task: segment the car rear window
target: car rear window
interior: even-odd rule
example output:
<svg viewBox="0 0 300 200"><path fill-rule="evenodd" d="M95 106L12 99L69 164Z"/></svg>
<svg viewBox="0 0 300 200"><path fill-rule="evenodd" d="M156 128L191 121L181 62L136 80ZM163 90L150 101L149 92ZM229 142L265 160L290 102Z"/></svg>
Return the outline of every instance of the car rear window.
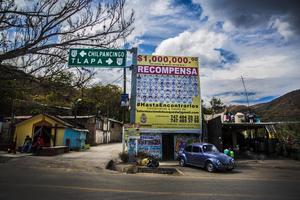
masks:
<svg viewBox="0 0 300 200"><path fill-rule="evenodd" d="M198 153L200 152L200 147L198 146L193 146L192 150L193 148L193 152Z"/></svg>

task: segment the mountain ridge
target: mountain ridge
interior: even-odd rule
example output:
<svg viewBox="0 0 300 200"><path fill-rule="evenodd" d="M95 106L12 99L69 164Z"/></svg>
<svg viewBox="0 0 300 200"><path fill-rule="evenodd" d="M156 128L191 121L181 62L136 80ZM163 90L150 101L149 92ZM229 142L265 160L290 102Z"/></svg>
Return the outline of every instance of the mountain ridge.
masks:
<svg viewBox="0 0 300 200"><path fill-rule="evenodd" d="M256 104L249 107L251 113L254 113L258 115L261 119L261 121L300 121L300 89L299 89L292 91L281 96L269 102ZM236 113L237 112L242 112L244 113L248 111L248 107L243 105L231 105L227 107L227 111L230 112Z"/></svg>

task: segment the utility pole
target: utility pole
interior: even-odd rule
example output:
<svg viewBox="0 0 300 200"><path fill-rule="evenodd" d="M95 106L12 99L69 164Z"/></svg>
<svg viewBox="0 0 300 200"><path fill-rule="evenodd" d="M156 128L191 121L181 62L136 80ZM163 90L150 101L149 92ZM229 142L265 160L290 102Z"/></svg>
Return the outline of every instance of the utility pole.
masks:
<svg viewBox="0 0 300 200"><path fill-rule="evenodd" d="M131 68L135 68L133 67L136 66L137 62L137 48L133 47L133 48L129 50L132 54L132 64ZM123 93L125 96L126 92L126 66L123 70ZM126 120L126 116L127 106L124 106L123 111L123 121L124 123L128 120ZM132 90L131 92L133 92ZM132 94L131 96L133 96ZM128 103L127 101L126 103Z"/></svg>
<svg viewBox="0 0 300 200"><path fill-rule="evenodd" d="M125 150L125 128L124 126L127 120L126 121L126 117L127 105L123 107L123 121L122 138L122 152L126 151ZM132 71L133 69L132 73L133 75L135 67L137 64L137 53L138 49L135 47L133 47L133 48L129 50L132 55L132 64L130 68ZM126 68L124 68L123 71L123 93L125 96L126 92ZM130 102L131 109L133 108L132 101L132 99L133 95L131 94L131 104ZM134 91L135 90L131 90L131 93L133 93ZM135 85L135 83L130 84L133 85ZM130 113L130 118L132 118L131 115ZM133 81L133 80L134 79L130 80ZM133 110L129 111L132 112L132 111ZM129 120L132 121L132 119ZM127 101L126 104L128 103Z"/></svg>
<svg viewBox="0 0 300 200"><path fill-rule="evenodd" d="M75 102L75 110L74 114L75 128L77 128L77 118L78 104L81 100L82 101L83 100L79 98L79 100L78 98Z"/></svg>
<svg viewBox="0 0 300 200"><path fill-rule="evenodd" d="M123 70L123 93L125 96L126 92L126 67L124 67ZM126 106L127 105L123 106L123 124L125 124L126 118L126 108L127 110Z"/></svg>
<svg viewBox="0 0 300 200"><path fill-rule="evenodd" d="M14 120L15 115L14 108L15 110L14 106L14 102L15 104L14 96L12 99L11 114L11 119L9 133L9 138L8 136L10 147L10 151L15 154L16 152L16 148L14 139L15 123L15 118Z"/></svg>
<svg viewBox="0 0 300 200"><path fill-rule="evenodd" d="M126 94L126 67L124 67L123 70L123 93Z"/></svg>
<svg viewBox="0 0 300 200"><path fill-rule="evenodd" d="M242 76L241 75L241 79L243 84L244 89L247 102L247 106L249 114L250 114L249 102L247 90L246 89L244 80Z"/></svg>
<svg viewBox="0 0 300 200"><path fill-rule="evenodd" d="M9 138L8 136L10 147L10 151L15 154L16 152L16 141L14 140L15 126L15 108L16 92L16 79L13 79L13 83L12 84L15 90L13 94L12 95L11 113L11 120L9 134Z"/></svg>
<svg viewBox="0 0 300 200"><path fill-rule="evenodd" d="M131 71L132 69L131 78L131 90L130 107L131 107L130 112L130 123L134 123L135 121L135 113L136 95L136 85L137 67L137 58L138 48L132 48L131 52L132 54L132 62Z"/></svg>

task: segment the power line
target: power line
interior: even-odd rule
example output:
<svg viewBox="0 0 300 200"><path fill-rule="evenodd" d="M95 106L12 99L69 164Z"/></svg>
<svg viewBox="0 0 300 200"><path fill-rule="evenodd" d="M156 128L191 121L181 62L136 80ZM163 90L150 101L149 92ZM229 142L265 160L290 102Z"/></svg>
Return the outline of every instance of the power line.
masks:
<svg viewBox="0 0 300 200"><path fill-rule="evenodd" d="M110 83L107 84L113 84L119 81L123 78L123 74L121 75L115 80Z"/></svg>

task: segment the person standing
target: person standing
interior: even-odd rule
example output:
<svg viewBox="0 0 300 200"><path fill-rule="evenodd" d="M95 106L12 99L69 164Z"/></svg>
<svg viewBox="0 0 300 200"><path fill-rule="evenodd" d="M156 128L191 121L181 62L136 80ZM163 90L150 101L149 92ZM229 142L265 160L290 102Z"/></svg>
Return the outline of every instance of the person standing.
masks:
<svg viewBox="0 0 300 200"><path fill-rule="evenodd" d="M29 153L31 150L32 143L32 139L28 134L25 139L23 145L21 153L22 151L22 153L25 152Z"/></svg>

